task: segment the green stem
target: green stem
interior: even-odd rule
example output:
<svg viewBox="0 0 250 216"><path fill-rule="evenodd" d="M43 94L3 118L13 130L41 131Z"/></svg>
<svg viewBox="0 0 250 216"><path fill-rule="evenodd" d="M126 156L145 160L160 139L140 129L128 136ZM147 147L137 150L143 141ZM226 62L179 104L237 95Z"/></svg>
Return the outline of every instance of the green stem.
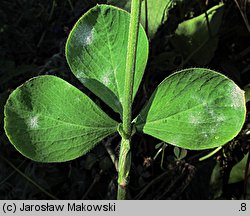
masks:
<svg viewBox="0 0 250 216"><path fill-rule="evenodd" d="M140 18L141 4L141 0L132 0L131 7L131 15L129 29L128 44L127 51L126 66L125 81L123 103L123 122L121 132L122 139L121 144L119 157L118 172L119 170L118 177L118 190L117 199L127 199L127 187L129 180L129 175L131 163L130 145L132 134L131 124L132 114L132 108L133 90L135 69L136 57L136 53L137 47Z"/></svg>
<svg viewBox="0 0 250 216"><path fill-rule="evenodd" d="M118 177L118 190L117 199L122 200L124 200L128 198L127 190L127 186L129 182L129 176L131 164L131 160L130 143L130 139L127 139L123 137L122 138L120 150L119 160L118 169L119 172Z"/></svg>
<svg viewBox="0 0 250 216"><path fill-rule="evenodd" d="M129 34L127 52L126 66L125 83L124 91L123 106L124 104L123 111L123 129L125 134L129 137L131 136L131 121L132 115L131 117L132 107L132 99L133 91L134 79L135 69L136 55L137 43L138 39L139 23L140 16L141 0L132 0L131 12L131 16L129 30Z"/></svg>
<svg viewBox="0 0 250 216"><path fill-rule="evenodd" d="M199 161L201 161L205 160L209 158L215 154L222 149L222 146L217 147L215 150L214 150L208 154L200 158L199 157Z"/></svg>

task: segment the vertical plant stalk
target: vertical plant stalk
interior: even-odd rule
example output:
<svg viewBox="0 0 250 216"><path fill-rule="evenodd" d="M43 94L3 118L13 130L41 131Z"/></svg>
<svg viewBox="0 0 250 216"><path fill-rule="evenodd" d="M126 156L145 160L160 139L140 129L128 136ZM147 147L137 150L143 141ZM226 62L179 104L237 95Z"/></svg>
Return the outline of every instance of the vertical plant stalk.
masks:
<svg viewBox="0 0 250 216"><path fill-rule="evenodd" d="M149 0L144 0L145 8L145 30L147 34L148 35L149 35L148 26L148 2L147 1Z"/></svg>
<svg viewBox="0 0 250 216"><path fill-rule="evenodd" d="M129 180L129 175L131 163L131 158L130 145L132 134L131 122L132 116L132 104L133 90L135 69L136 59L136 54L139 28L140 18L141 4L141 0L132 0L131 9L131 15L129 29L128 43L127 52L126 65L125 82L123 102L123 122L122 127L120 131L122 138L120 149L118 169L118 190L117 199L127 199L127 187Z"/></svg>
<svg viewBox="0 0 250 216"><path fill-rule="evenodd" d="M127 187L129 182L129 177L131 164L131 160L130 143L131 139L127 139L122 137L121 145L120 150L119 158L118 171L118 188L117 199L120 200L124 200L128 198L128 191Z"/></svg>
<svg viewBox="0 0 250 216"><path fill-rule="evenodd" d="M131 134L131 122L132 104L132 100L134 81L135 68L136 58L136 54L138 38L139 25L140 17L141 4L141 0L132 0L131 11L131 15L129 29L128 45L127 50L126 68L125 79L124 95L123 102L124 105L123 110L123 130L125 134L129 137Z"/></svg>

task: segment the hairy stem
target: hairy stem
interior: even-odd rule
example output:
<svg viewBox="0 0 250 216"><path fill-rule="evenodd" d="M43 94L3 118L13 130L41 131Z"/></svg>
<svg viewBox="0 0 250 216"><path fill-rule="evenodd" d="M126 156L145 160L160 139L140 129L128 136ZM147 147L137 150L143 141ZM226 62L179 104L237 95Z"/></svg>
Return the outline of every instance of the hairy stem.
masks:
<svg viewBox="0 0 250 216"><path fill-rule="evenodd" d="M131 164L131 160L130 143L130 139L122 138L120 150L119 161L118 168L119 172L118 177L118 190L117 199L122 200L124 200L128 198L127 190L127 186L129 181L129 176Z"/></svg>
<svg viewBox="0 0 250 216"><path fill-rule="evenodd" d="M123 103L123 116L122 133L120 133L122 137L119 159L118 170L119 171L118 178L118 190L117 199L127 199L127 185L128 185L131 162L130 144L132 135L131 123L132 115L132 104L133 90L135 69L137 45L138 37L139 26L141 5L141 0L132 0L131 9L131 15L129 28L129 32L127 52L126 66L125 81Z"/></svg>
<svg viewBox="0 0 250 216"><path fill-rule="evenodd" d="M133 92L134 78L135 70L136 54L138 37L139 25L140 14L141 4L141 0L132 0L131 10L131 14L129 30L128 45L127 50L126 69L125 78L125 82L123 104L124 105L123 110L123 130L125 134L129 137L131 134L131 126L132 98Z"/></svg>

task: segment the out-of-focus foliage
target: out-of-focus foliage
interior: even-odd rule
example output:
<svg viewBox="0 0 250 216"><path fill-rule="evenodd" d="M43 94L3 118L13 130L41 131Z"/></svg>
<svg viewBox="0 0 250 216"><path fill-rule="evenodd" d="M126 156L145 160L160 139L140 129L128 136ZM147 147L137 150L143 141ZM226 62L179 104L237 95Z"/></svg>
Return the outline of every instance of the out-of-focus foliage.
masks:
<svg viewBox="0 0 250 216"><path fill-rule="evenodd" d="M178 52L182 54L184 61L191 60L196 64L201 65L205 65L209 63L213 57L218 44L219 38L218 32L222 21L222 17L224 9L224 5L223 4L215 6L206 12L198 16L186 21L180 23L172 39L172 43L175 48Z"/></svg>
<svg viewBox="0 0 250 216"><path fill-rule="evenodd" d="M246 154L243 159L234 166L231 171L230 174L228 183L230 184L231 183L237 183L235 182L243 181L245 177L245 169L247 165L247 162L249 155L250 154ZM250 171L249 174L250 176ZM249 165L250 167L250 164Z"/></svg>

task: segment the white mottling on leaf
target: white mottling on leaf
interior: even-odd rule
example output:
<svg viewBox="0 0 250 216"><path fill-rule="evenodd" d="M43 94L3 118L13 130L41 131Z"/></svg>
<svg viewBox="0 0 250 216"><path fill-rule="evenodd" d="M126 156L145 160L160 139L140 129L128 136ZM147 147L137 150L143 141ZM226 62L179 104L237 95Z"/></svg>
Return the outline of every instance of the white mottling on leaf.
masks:
<svg viewBox="0 0 250 216"><path fill-rule="evenodd" d="M221 115L217 117L217 121L220 122L222 122L226 120L225 116L223 115Z"/></svg>
<svg viewBox="0 0 250 216"><path fill-rule="evenodd" d="M103 84L107 86L108 85L110 84L110 80L108 75L106 73L102 78L102 80Z"/></svg>
<svg viewBox="0 0 250 216"><path fill-rule="evenodd" d="M76 76L78 79L84 79L84 77L86 77L85 73L79 70L78 69Z"/></svg>
<svg viewBox="0 0 250 216"><path fill-rule="evenodd" d="M242 102L243 92L239 87L235 85L231 90L230 94L232 99L232 102L231 107L235 108L239 108L242 107Z"/></svg>
<svg viewBox="0 0 250 216"><path fill-rule="evenodd" d="M88 45L92 43L92 33L85 38L85 43Z"/></svg>
<svg viewBox="0 0 250 216"><path fill-rule="evenodd" d="M83 24L82 23L81 29L77 31L75 31L75 35L74 35L77 41L78 40L84 47L90 45L93 41L93 27L92 29L89 25Z"/></svg>
<svg viewBox="0 0 250 216"><path fill-rule="evenodd" d="M205 132L203 136L205 137L203 138L208 138L208 134L206 133Z"/></svg>
<svg viewBox="0 0 250 216"><path fill-rule="evenodd" d="M28 121L28 125L30 129L35 129L39 127L38 122L38 116L32 116L34 117L30 117Z"/></svg>
<svg viewBox="0 0 250 216"><path fill-rule="evenodd" d="M110 85L111 83L111 78L113 71L108 71L105 73L104 74L101 78L101 82L106 86Z"/></svg>
<svg viewBox="0 0 250 216"><path fill-rule="evenodd" d="M87 82L87 78L84 78L82 77L78 79L84 84Z"/></svg>
<svg viewBox="0 0 250 216"><path fill-rule="evenodd" d="M215 115L214 110L213 109L209 109L208 112L208 114L211 115L209 116L213 118Z"/></svg>
<svg viewBox="0 0 250 216"><path fill-rule="evenodd" d="M210 128L209 126L209 130L210 134L214 134L217 133L219 128L221 124L221 122L217 121L219 122L215 122Z"/></svg>
<svg viewBox="0 0 250 216"><path fill-rule="evenodd" d="M93 41L93 29L88 29L86 32L86 34L84 40L85 45L90 45Z"/></svg>
<svg viewBox="0 0 250 216"><path fill-rule="evenodd" d="M192 114L189 118L190 123L195 124L199 124L200 122L200 118L197 116L193 115Z"/></svg>
<svg viewBox="0 0 250 216"><path fill-rule="evenodd" d="M204 98L203 98L199 95L198 94L194 94L191 96L191 100L192 98L193 103L197 103L202 104L204 103Z"/></svg>
<svg viewBox="0 0 250 216"><path fill-rule="evenodd" d="M76 77L77 79L81 79L81 75L78 73L77 72Z"/></svg>
<svg viewBox="0 0 250 216"><path fill-rule="evenodd" d="M216 123L214 126L209 128L210 133L213 134L215 133L218 126Z"/></svg>

